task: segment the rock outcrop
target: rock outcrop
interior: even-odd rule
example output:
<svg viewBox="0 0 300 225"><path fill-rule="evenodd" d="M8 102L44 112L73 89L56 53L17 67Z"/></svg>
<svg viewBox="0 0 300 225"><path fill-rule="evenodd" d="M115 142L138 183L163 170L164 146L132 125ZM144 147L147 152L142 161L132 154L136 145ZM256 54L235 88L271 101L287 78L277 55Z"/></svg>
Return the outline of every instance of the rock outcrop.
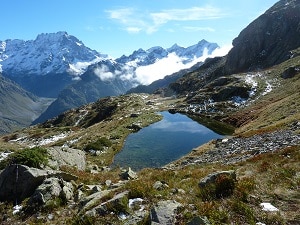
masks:
<svg viewBox="0 0 300 225"><path fill-rule="evenodd" d="M221 171L210 174L205 177L199 182L199 186L200 188L204 188L209 185L217 183L216 182L216 180L223 176L227 176L234 180L236 180L236 175L235 171L231 170L229 171Z"/></svg>
<svg viewBox="0 0 300 225"><path fill-rule="evenodd" d="M233 40L233 47L228 54L225 68L227 73L230 74L269 67L278 64L291 57L291 51L299 47L300 45L300 38L299 40L300 32L300 2L297 0L281 0L259 17L251 23L241 32L237 38Z"/></svg>
<svg viewBox="0 0 300 225"><path fill-rule="evenodd" d="M161 201L156 204L151 210L150 219L151 217L151 224L154 225L162 224L166 225L170 225L175 224L176 219L175 217L177 212L180 208L182 205L179 203L173 200L167 200L165 201Z"/></svg>
<svg viewBox="0 0 300 225"><path fill-rule="evenodd" d="M47 150L50 156L49 162L48 163L51 168L59 169L62 166L68 166L75 167L79 170L83 171L86 167L86 161L85 152L81 150L77 149L74 149L66 147L61 147L55 146L57 147L48 148Z"/></svg>
<svg viewBox="0 0 300 225"><path fill-rule="evenodd" d="M34 204L43 205L47 204L49 201L55 199L56 197L60 197L61 198L65 201L72 200L74 195L74 188L72 184L61 179L54 177L50 177L52 178L46 178L41 185L38 186L38 187L33 194L30 199L30 205Z"/></svg>
<svg viewBox="0 0 300 225"><path fill-rule="evenodd" d="M77 180L77 177L65 172L59 171L47 170L43 170L35 168L31 168L27 166L23 165L18 165L14 164L5 168L0 175L0 201L10 201L12 202L17 201L21 201L26 198L31 196L37 188L38 186L42 184L45 179L51 177L57 177L62 179L65 181Z"/></svg>

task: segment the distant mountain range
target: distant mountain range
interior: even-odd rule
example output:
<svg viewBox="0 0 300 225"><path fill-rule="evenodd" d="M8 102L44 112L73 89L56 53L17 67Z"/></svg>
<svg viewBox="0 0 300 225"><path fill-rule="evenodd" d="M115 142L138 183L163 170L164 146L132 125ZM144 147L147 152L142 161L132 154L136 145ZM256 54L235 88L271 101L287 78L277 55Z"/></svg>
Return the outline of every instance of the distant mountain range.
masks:
<svg viewBox="0 0 300 225"><path fill-rule="evenodd" d="M216 43L210 43L205 40L201 40L196 44L186 48L180 46L176 44L169 48L165 49L159 46L153 47L147 50L140 49L136 51L134 51L131 55L127 56L124 55L115 60L119 63L128 64L126 65L144 66L148 65L153 64L158 60L162 59L166 57L170 54L175 54L182 59L184 64L191 62L197 58L201 57L205 54L211 54L215 49L219 47Z"/></svg>
<svg viewBox="0 0 300 225"><path fill-rule="evenodd" d="M196 44L187 48L181 47L176 44L169 48L165 49L159 46L153 47L147 50L140 49L127 56L124 55L116 59L112 59L108 55L100 53L87 47L79 40L66 32L39 34L36 39L27 41L21 40L10 40L0 41L0 71L4 77L13 81L28 92L39 97L53 98L56 99L43 114L35 122L41 122L59 114L66 110L94 101L101 97L117 95L123 94L132 88L142 84L139 76L136 71L140 67L146 68L150 65L154 65L165 58L175 55L179 62L186 67L193 65L194 61L204 55L211 54L215 49L219 47L216 43L210 43L204 40L200 41Z"/></svg>

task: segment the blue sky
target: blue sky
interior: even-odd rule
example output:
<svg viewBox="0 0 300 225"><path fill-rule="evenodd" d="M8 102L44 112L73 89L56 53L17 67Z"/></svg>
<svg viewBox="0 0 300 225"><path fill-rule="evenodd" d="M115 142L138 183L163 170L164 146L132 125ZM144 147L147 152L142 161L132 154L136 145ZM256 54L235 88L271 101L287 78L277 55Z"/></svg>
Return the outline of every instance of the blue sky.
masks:
<svg viewBox="0 0 300 225"><path fill-rule="evenodd" d="M100 52L115 57L119 57L124 54L128 55L139 48L147 49L154 46L170 47L175 43L181 46L186 47L195 44L200 40L205 39L210 42L215 42L222 46L228 46L243 28L277 2L276 0L164 0L85 0L1 0L0 40L15 39L31 40L41 33L50 33L60 31L66 31L71 35L75 36L87 46Z"/></svg>

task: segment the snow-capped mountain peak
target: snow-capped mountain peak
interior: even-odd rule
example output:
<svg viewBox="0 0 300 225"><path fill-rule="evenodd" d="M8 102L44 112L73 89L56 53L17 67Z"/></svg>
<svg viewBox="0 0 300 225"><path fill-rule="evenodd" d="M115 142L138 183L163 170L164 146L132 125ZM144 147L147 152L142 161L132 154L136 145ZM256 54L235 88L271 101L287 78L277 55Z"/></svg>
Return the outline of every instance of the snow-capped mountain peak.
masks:
<svg viewBox="0 0 300 225"><path fill-rule="evenodd" d="M168 57L169 54L175 53L180 58L184 59L184 65L192 61L196 58L200 58L204 53L211 54L215 49L219 47L216 43L210 43L205 40L201 40L196 44L186 48L182 47L177 44L175 44L169 48L165 49L159 46L152 47L147 50L140 49L134 52L130 55L125 57L125 55L115 60L120 63L130 64L132 65L133 63L139 66L143 66L152 64L161 59Z"/></svg>
<svg viewBox="0 0 300 225"><path fill-rule="evenodd" d="M22 40L8 40L0 42L0 64L4 72L13 76L19 76L20 74L43 75L50 73L65 73L65 72L77 75L83 73L87 66L101 58L105 58L108 56L98 53L98 52L87 47L79 40L66 32L59 32L55 33L43 33L38 35L35 40L24 41Z"/></svg>

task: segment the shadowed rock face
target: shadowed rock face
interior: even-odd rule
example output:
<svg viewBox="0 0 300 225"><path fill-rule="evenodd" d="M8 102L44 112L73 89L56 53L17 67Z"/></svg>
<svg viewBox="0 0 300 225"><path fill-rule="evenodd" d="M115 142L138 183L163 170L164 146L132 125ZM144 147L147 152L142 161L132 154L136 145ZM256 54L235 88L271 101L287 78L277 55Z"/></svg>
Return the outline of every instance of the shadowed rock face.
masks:
<svg viewBox="0 0 300 225"><path fill-rule="evenodd" d="M300 46L300 0L281 0L245 28L233 42L233 46L234 46L228 54L225 68L227 74L242 72L269 67L282 62L291 57L290 51Z"/></svg>
<svg viewBox="0 0 300 225"><path fill-rule="evenodd" d="M32 195L37 187L42 184L44 179L50 177L57 177L61 178L66 181L76 180L77 177L67 173L61 171L43 170L35 168L31 168L27 166L23 165L18 165L14 164L5 168L0 174L0 201L10 201L12 202L17 201L21 201L28 197Z"/></svg>

